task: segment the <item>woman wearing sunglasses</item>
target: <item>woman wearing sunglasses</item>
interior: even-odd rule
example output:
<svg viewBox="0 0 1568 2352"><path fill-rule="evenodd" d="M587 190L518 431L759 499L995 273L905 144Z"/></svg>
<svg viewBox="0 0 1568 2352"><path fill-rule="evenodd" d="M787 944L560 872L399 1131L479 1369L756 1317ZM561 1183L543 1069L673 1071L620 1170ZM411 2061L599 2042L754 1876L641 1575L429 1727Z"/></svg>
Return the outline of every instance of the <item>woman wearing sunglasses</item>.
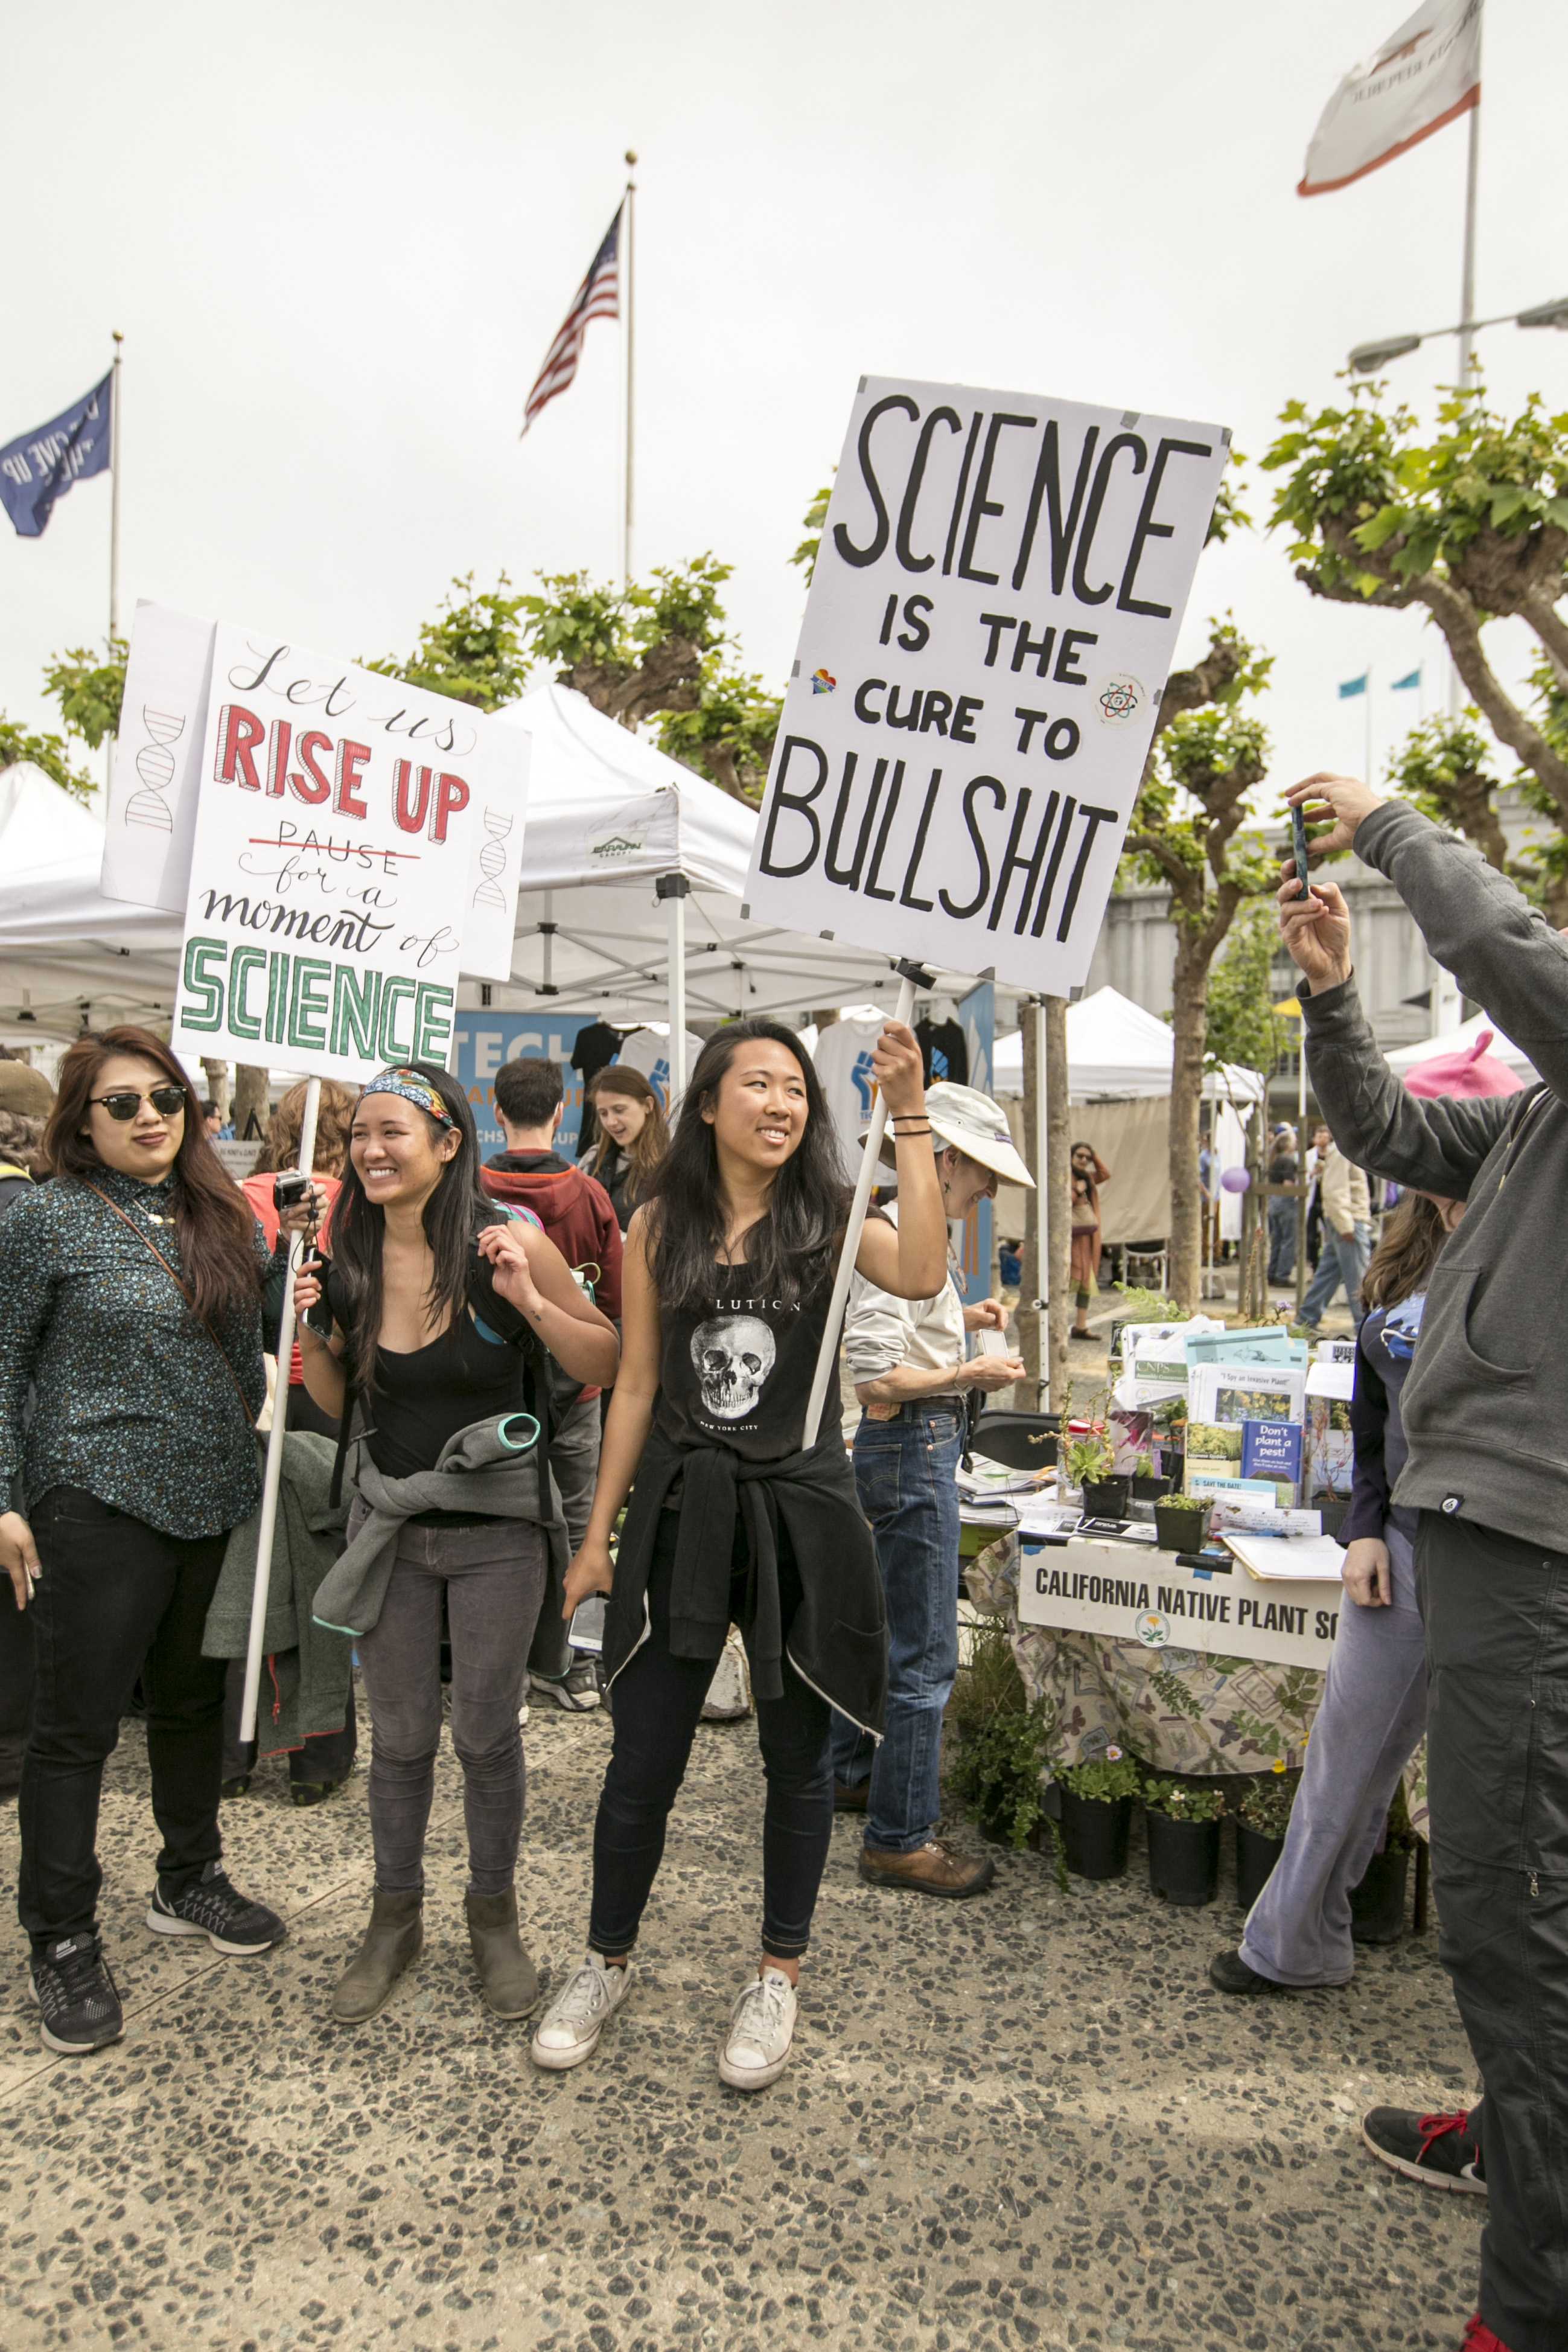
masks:
<svg viewBox="0 0 1568 2352"><path fill-rule="evenodd" d="M462 1086L432 1064L420 1063L382 1070L359 1097L330 1230L330 1261L313 1260L298 1277L306 1384L319 1406L359 1433L347 1551L316 1594L318 1618L356 1634L373 1727L369 1800L376 1876L368 1928L332 1995L331 2016L346 2025L374 2016L423 1948L423 1847L443 1720L440 1660L444 1601L452 1652L451 1735L463 1771L469 1870L465 1906L471 1950L486 2003L502 2019L526 2016L539 1998L538 1974L520 1942L515 1879L526 1789L517 1720L528 1652L546 1585L546 1543L566 1549L559 1503L538 1440L548 1412L549 1356L576 1381L612 1385L620 1352L614 1328L579 1287L567 1263L530 1211L507 1218L482 1192L475 1123ZM323 1304L330 1317L329 1339L314 1328Z"/></svg>
<svg viewBox="0 0 1568 2352"><path fill-rule="evenodd" d="M199 1937L225 1955L258 1954L287 1932L273 1912L235 1891L223 1872L218 1819L226 1661L202 1655L203 1630L230 1530L251 1513L260 1493L254 1423L266 1393L261 1336L265 1288L281 1289L287 1244L270 1251L248 1206L209 1148L196 1096L166 1047L141 1028L79 1037L66 1055L43 1148L54 1176L0 1219L0 1569L35 1622L36 1694L19 1802L19 1904L46 2045L70 2054L99 2047L122 2032L121 2005L99 1944L96 1834L102 1775L139 1673L145 1686L152 1808L163 1843L145 1924L157 1934Z"/></svg>

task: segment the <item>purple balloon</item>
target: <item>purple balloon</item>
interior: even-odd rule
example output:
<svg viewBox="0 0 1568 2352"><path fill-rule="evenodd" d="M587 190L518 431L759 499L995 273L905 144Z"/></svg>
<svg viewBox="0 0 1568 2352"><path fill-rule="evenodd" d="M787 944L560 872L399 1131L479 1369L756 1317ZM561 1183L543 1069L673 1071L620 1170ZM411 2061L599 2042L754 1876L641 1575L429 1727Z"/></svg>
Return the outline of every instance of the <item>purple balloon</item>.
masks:
<svg viewBox="0 0 1568 2352"><path fill-rule="evenodd" d="M1234 1166L1224 1171L1220 1179L1222 1188L1233 1193L1243 1193L1250 1187L1251 1177L1249 1171L1243 1166Z"/></svg>

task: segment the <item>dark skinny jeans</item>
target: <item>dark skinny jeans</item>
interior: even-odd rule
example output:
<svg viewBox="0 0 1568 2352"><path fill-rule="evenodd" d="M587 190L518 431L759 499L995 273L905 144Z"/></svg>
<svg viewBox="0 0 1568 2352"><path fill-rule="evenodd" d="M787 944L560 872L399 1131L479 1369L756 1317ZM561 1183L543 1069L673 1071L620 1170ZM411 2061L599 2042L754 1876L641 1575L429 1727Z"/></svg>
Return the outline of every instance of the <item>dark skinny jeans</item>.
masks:
<svg viewBox="0 0 1568 2352"><path fill-rule="evenodd" d="M50 1488L30 1517L43 1572L30 1605L37 1667L33 1716L20 1791L19 1916L37 1949L64 1937L94 1930L101 1874L95 1850L102 1777L140 1672L147 1700L146 1735L153 1812L163 1840L157 1874L170 1895L184 1891L222 1852L218 1825L225 1660L202 1655L203 1631L228 1539L225 1534L189 1540L169 1536L72 1486Z"/></svg>
<svg viewBox="0 0 1568 2352"><path fill-rule="evenodd" d="M678 1512L662 1514L648 1583L651 1634L615 1677L612 1687L613 1748L596 1816L590 1948L606 1958L621 1958L632 1950L664 1851L667 1819L682 1782L715 1662L672 1655L669 1609ZM763 1836L763 1952L790 1960L804 1954L831 1840L833 1809L828 1704L802 1681L785 1658L780 1697L757 1703L758 1728L767 1785ZM778 1539L781 1617L786 1643L800 1597L800 1580L782 1526ZM731 1606L738 1614L745 1589L744 1536L737 1533Z"/></svg>

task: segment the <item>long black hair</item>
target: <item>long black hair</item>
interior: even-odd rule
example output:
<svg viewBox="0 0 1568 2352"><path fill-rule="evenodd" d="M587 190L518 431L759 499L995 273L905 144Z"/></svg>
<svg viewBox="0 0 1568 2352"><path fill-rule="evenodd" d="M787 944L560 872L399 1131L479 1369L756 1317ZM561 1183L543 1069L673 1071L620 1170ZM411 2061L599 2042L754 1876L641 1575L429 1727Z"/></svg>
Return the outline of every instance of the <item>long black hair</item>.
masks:
<svg viewBox="0 0 1568 2352"><path fill-rule="evenodd" d="M807 1115L800 1143L773 1180L765 1213L746 1237L747 1281L760 1293L796 1307L830 1276L851 1200L833 1123L812 1062L797 1034L783 1024L760 1014L728 1024L703 1047L684 1096L670 1150L650 1180L647 1194L652 1230L651 1266L660 1302L673 1307L704 1299L711 1289L712 1268L724 1246L727 1224L714 1129L701 1112L713 1102L739 1046L764 1039L784 1045L799 1062L806 1093Z"/></svg>
<svg viewBox="0 0 1568 2352"><path fill-rule="evenodd" d="M481 1190L479 1148L472 1113L462 1087L437 1065L417 1062L398 1066L417 1074L442 1100L459 1139L459 1150L447 1163L423 1212L423 1225L433 1256L432 1278L426 1299L429 1319L443 1328L467 1306L474 1237L478 1227L498 1221L498 1213ZM350 1152L344 1164L340 1192L332 1212L329 1256L341 1286L352 1376L362 1390L373 1385L382 1304L383 1209L368 1200ZM427 1120L434 1138L445 1131L430 1114L411 1101L406 1108Z"/></svg>

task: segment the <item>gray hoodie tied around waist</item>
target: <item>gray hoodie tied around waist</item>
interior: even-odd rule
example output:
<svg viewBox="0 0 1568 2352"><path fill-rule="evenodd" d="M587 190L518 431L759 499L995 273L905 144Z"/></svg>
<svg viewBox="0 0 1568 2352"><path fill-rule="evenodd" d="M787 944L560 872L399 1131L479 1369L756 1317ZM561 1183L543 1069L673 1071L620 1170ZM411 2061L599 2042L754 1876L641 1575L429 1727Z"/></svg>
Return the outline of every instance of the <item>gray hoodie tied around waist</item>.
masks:
<svg viewBox="0 0 1568 2352"><path fill-rule="evenodd" d="M389 1477L375 1466L361 1438L355 1443L351 1480L369 1514L316 1592L314 1613L317 1622L356 1635L371 1632L380 1617L403 1525L421 1512L438 1511L512 1518L539 1527L562 1575L567 1564L567 1539L558 1493L538 1453L537 1425L529 1415L511 1414L469 1423L446 1442L433 1469L402 1478Z"/></svg>

